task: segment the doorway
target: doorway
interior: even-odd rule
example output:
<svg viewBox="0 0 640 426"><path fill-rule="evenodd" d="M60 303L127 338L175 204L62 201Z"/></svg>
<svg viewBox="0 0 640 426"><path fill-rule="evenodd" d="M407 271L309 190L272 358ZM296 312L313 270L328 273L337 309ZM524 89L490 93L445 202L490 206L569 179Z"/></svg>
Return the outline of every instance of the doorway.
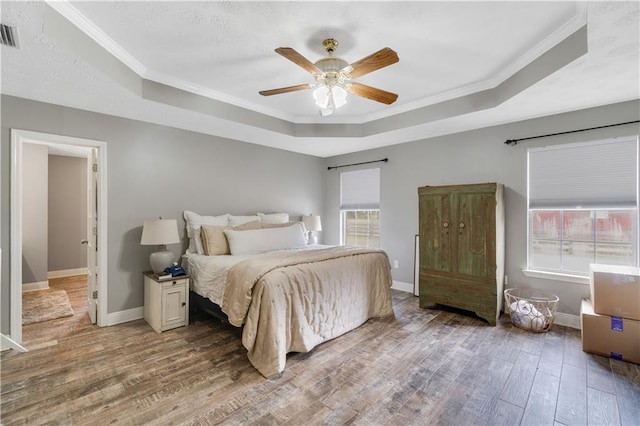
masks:
<svg viewBox="0 0 640 426"><path fill-rule="evenodd" d="M18 343L22 343L22 292L23 270L22 265L23 243L23 212L22 204L26 188L23 187L23 154L25 143L48 147L51 151L61 154L70 153L87 157L87 173L87 240L87 300L91 320L99 326L107 326L107 290L106 281L107 233L106 204L107 197L106 184L106 142L12 129L11 134L12 149L11 190L11 303L10 308L11 328L11 338Z"/></svg>

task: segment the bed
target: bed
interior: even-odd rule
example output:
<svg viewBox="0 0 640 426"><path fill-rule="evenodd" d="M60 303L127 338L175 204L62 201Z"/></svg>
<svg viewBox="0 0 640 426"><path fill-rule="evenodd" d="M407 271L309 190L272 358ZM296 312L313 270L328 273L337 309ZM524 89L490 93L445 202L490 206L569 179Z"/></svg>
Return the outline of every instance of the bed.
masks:
<svg viewBox="0 0 640 426"><path fill-rule="evenodd" d="M214 251L214 255L206 253L206 245L211 246L211 235L199 243L205 252L186 252L182 264L191 276L191 291L209 303L214 312L235 327L241 327L243 344L247 350L250 362L266 378L283 372L288 352L308 352L318 345L356 328L371 318L393 315L390 291L392 281L390 263L384 250L341 246L306 245L304 230L299 224L286 222L276 227L264 226L269 222L259 221L260 225L246 221L240 225L213 225L219 228L214 235L222 245L218 232L223 231L229 254ZM210 230L211 225L201 225L202 237ZM190 234L187 221L188 235L196 236L194 228Z"/></svg>

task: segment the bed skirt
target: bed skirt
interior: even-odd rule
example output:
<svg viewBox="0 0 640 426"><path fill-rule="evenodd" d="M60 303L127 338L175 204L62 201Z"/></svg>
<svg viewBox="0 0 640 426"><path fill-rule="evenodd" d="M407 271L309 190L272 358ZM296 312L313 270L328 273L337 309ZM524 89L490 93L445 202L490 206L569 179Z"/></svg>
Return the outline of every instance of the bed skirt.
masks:
<svg viewBox="0 0 640 426"><path fill-rule="evenodd" d="M235 328L238 328L229 323L227 315L222 311L221 307L210 300L198 294L193 291L190 291L190 306L192 309L196 309L200 310L229 325Z"/></svg>

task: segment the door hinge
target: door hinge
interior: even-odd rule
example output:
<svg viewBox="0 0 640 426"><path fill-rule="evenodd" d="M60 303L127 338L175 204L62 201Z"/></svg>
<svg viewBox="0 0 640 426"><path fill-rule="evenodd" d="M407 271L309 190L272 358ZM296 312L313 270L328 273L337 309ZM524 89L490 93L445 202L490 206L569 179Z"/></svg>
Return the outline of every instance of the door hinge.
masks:
<svg viewBox="0 0 640 426"><path fill-rule="evenodd" d="M93 163L92 168L93 172L97 172L98 170L98 165L97 163Z"/></svg>
<svg viewBox="0 0 640 426"><path fill-rule="evenodd" d="M93 293L92 297L94 298L92 299L97 299L98 297L98 292L96 289Z"/></svg>
<svg viewBox="0 0 640 426"><path fill-rule="evenodd" d="M93 227L92 230L92 235L95 236L97 235L97 227Z"/></svg>

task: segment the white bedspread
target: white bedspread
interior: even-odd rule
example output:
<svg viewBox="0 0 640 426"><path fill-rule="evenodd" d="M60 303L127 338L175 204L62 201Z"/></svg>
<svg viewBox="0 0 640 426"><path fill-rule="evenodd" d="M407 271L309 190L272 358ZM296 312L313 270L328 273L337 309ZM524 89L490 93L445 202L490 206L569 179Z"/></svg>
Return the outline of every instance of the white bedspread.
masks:
<svg viewBox="0 0 640 426"><path fill-rule="evenodd" d="M217 256L210 256L194 254L184 254L182 265L191 277L190 284L190 289L199 295L208 299L221 307L223 294L228 272L231 267L237 263L249 257L248 255L242 256L221 255Z"/></svg>

